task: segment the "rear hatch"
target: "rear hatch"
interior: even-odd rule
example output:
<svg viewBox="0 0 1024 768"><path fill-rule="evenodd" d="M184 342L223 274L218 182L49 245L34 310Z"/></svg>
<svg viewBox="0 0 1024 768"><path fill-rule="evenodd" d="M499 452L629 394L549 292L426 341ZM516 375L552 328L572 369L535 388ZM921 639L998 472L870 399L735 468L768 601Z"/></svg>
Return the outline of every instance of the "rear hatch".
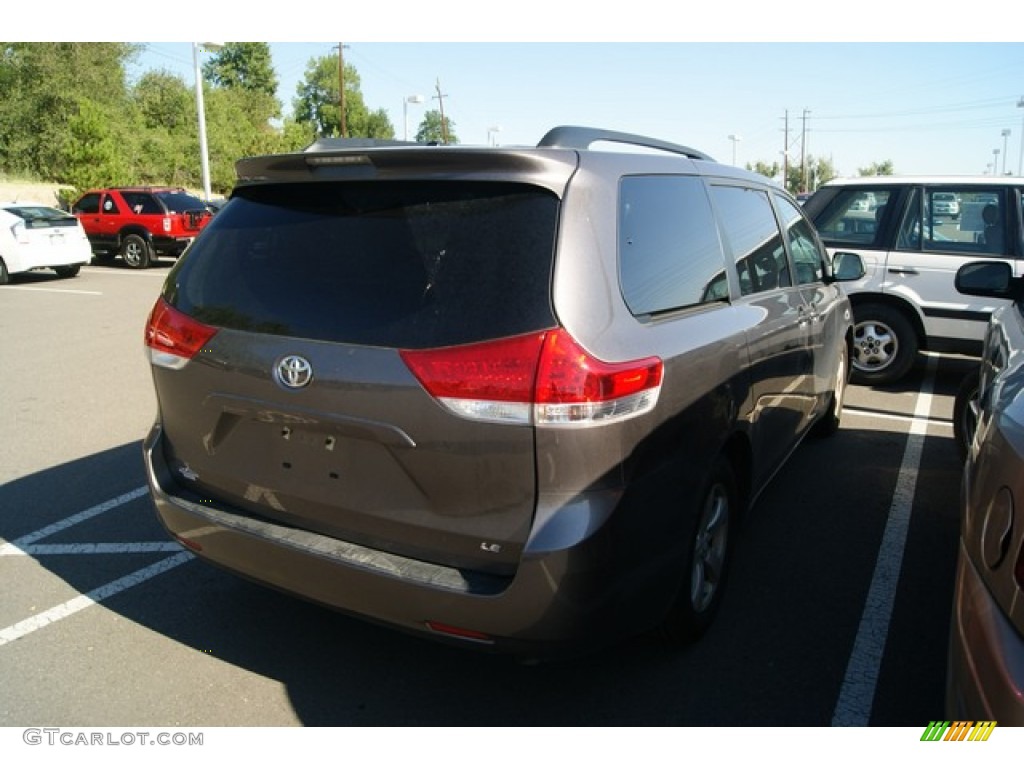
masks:
<svg viewBox="0 0 1024 768"><path fill-rule="evenodd" d="M430 562L498 574L513 573L532 521L536 492L533 426L455 414L425 389L407 360L428 355L432 369L446 371L445 349L532 335L555 326L549 290L560 200L549 188L501 180L434 180L406 179L306 182L240 187L170 275L154 314L160 327L198 333L194 358L153 365L167 457L178 483L197 497L248 514ZM459 355L460 376L502 377L502 371Z"/></svg>
<svg viewBox="0 0 1024 768"><path fill-rule="evenodd" d="M14 235L20 244L32 246L32 259L42 265L87 262L91 257L88 241L76 217L59 210L45 206L23 205L11 205L4 209L22 219L22 223L16 226Z"/></svg>

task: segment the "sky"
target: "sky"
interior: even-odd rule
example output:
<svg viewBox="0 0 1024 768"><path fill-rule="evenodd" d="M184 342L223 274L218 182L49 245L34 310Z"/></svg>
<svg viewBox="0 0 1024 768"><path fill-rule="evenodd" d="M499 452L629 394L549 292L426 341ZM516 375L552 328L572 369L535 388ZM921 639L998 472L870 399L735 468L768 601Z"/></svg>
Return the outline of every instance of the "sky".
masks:
<svg viewBox="0 0 1024 768"><path fill-rule="evenodd" d="M898 174L977 174L1021 171L1024 126L1024 31L1017 9L1008 2L989 2L976 15L966 3L936 0L902 18L899 3L865 0L825 13L821 2L790 0L783 15L776 4L723 4L666 15L667 4L636 0L602 15L595 3L521 1L509 6L449 0L442 4L391 2L358 10L351 4L315 1L302 4L300 13L237 14L227 6L203 6L202 37L211 40L258 40L270 43L283 108L287 114L311 58L336 54L338 41L316 40L330 33L344 41L345 61L358 69L365 104L372 110L385 109L400 139L405 133L405 114L412 137L425 110L443 107L461 144L534 145L554 125L584 125L649 135L693 147L727 163L782 162L784 149L793 163L808 155L829 159L840 175L856 175L860 168L890 160ZM147 44L128 72L133 79L150 70L163 68L194 84L192 43L198 17L180 7L160 29L169 38ZM128 24L103 31L115 39L157 26ZM63 39L84 31L69 26ZM408 104L406 98L419 95L423 104Z"/></svg>

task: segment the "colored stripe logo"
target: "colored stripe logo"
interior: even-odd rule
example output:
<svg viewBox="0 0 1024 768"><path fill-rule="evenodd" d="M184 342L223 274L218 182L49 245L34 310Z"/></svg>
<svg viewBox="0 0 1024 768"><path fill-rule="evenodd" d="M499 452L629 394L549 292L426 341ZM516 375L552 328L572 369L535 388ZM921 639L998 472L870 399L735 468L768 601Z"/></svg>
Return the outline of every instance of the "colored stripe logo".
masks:
<svg viewBox="0 0 1024 768"><path fill-rule="evenodd" d="M997 724L997 721L931 721L926 728L920 740L925 741L987 741Z"/></svg>

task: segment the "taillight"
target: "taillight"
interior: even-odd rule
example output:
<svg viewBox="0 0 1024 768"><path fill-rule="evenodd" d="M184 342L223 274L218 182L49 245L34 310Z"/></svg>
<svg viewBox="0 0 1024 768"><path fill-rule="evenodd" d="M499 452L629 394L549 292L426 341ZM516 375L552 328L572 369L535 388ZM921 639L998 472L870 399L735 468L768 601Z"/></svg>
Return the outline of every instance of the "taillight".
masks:
<svg viewBox="0 0 1024 768"><path fill-rule="evenodd" d="M145 341L152 364L165 368L180 369L213 337L217 329L199 322L170 306L164 299L160 297L151 311L145 331Z"/></svg>
<svg viewBox="0 0 1024 768"><path fill-rule="evenodd" d="M163 217L162 221L163 231L169 234L172 230L172 221L170 217Z"/></svg>
<svg viewBox="0 0 1024 768"><path fill-rule="evenodd" d="M464 417L490 422L560 426L585 426L627 418L651 411L656 404L663 375L663 362L655 357L619 363L603 362L589 355L563 328L490 342L430 350L402 351L402 358L427 391L452 412Z"/></svg>

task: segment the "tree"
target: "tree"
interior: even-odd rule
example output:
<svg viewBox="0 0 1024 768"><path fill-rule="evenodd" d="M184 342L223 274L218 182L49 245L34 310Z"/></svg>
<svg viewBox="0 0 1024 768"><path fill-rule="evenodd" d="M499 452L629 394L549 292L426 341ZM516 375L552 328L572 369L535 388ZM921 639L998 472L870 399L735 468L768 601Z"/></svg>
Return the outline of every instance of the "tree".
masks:
<svg viewBox="0 0 1024 768"><path fill-rule="evenodd" d="M297 94L293 104L296 122L308 124L317 137L341 136L338 60L338 56L325 56L309 60L303 81L297 86ZM360 88L360 78L354 65L344 64L345 119L348 137L384 138L394 138L394 129L384 109L371 113L366 106Z"/></svg>
<svg viewBox="0 0 1024 768"><path fill-rule="evenodd" d="M203 77L216 87L237 88L262 93L276 100L278 79L272 65L272 59L269 44L260 42L236 42L226 44L210 59L203 66Z"/></svg>
<svg viewBox="0 0 1024 768"><path fill-rule="evenodd" d="M75 138L71 129L72 120L81 116L82 104L89 102L79 127L92 122L97 114L112 122L110 129L113 136L126 132L131 116L124 65L137 51L136 46L127 43L53 42L0 42L0 170L58 180L66 176L68 169L64 164L79 150L69 145L85 136L95 136L89 130Z"/></svg>
<svg viewBox="0 0 1024 768"><path fill-rule="evenodd" d="M444 119L446 130L442 128L441 112L437 110L429 110L425 112L415 137L416 142L444 144L446 135L448 144L458 144L458 139L454 131L455 123L446 115Z"/></svg>
<svg viewBox="0 0 1024 768"><path fill-rule="evenodd" d="M880 163L876 162L864 168L858 168L858 176L890 176L894 174L894 165L892 160L885 160Z"/></svg>

